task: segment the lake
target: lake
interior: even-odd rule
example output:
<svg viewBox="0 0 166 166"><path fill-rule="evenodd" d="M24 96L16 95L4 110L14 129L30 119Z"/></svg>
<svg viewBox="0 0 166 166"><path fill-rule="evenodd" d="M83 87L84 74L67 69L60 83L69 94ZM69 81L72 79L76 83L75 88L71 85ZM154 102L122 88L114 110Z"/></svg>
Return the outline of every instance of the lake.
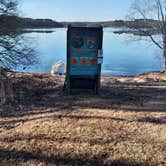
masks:
<svg viewBox="0 0 166 166"><path fill-rule="evenodd" d="M152 71L162 71L163 61L162 55L159 49L153 44L143 40L138 42L131 42L129 38L133 38L133 35L125 34L114 34L113 31L117 31L119 29L111 28L105 28L104 31L103 45L104 57L104 61L102 67L102 75L108 76L113 75L126 75L130 76ZM51 69L54 64L60 60L66 62L66 37L67 29L61 29L48 29L54 31L51 33L37 32L33 32L27 33L24 35L34 39L33 40L36 49L36 53L38 58L38 64L29 68L23 71L25 72L44 73L50 73Z"/></svg>

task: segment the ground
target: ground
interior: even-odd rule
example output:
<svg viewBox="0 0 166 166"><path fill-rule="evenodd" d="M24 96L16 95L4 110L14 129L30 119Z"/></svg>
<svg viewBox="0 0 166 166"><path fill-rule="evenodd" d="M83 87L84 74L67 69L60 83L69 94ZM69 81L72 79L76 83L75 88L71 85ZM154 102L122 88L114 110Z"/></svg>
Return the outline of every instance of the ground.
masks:
<svg viewBox="0 0 166 166"><path fill-rule="evenodd" d="M14 95L12 104L6 105L1 105L0 110L0 166L30 165L49 166L81 166L83 165L92 166L145 165L153 166L166 165L166 75L159 73L152 73L140 76L132 77L102 77L102 85L99 95L87 94L67 95L62 92L64 77L60 76L53 77L45 74L38 74L6 73L13 85L13 91Z"/></svg>

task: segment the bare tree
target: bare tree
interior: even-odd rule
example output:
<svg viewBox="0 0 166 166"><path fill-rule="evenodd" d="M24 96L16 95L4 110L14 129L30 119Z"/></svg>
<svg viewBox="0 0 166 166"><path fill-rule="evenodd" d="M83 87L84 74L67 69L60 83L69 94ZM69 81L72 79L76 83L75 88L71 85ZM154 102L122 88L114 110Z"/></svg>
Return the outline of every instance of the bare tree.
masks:
<svg viewBox="0 0 166 166"><path fill-rule="evenodd" d="M2 68L15 69L23 68L23 69L35 63L34 50L32 47L32 45L27 37L21 33L21 31L17 24L16 25L17 21L13 21L14 18L15 20L18 12L17 9L18 1L16 0L0 0L0 19L2 20L0 26L0 100L5 102L7 98L11 98L8 96L12 93L9 93L9 88L10 80L7 79L3 73ZM7 18L11 17L10 18L10 19Z"/></svg>
<svg viewBox="0 0 166 166"><path fill-rule="evenodd" d="M30 44L32 47L31 40L32 39L29 39L22 34L18 34L14 32L10 32L12 33L5 34L1 36L0 37L0 65L4 67L5 68L12 69L16 69L26 68L26 67L34 64L35 62L36 64L36 59L34 56L35 52L33 48L30 47Z"/></svg>
<svg viewBox="0 0 166 166"><path fill-rule="evenodd" d="M16 0L0 0L0 15L17 15L17 11L18 1Z"/></svg>
<svg viewBox="0 0 166 166"><path fill-rule="evenodd" d="M163 54L164 63L163 70L166 71L166 0L134 0L134 1L131 6L129 14L127 18L130 20L127 24L127 25L129 29L137 31L141 33L141 35L148 36L151 41L160 49L162 50ZM137 19L137 22L140 21L141 26L133 26L130 21L136 21ZM160 36L161 37L154 35L154 33L158 33Z"/></svg>
<svg viewBox="0 0 166 166"><path fill-rule="evenodd" d="M17 25L17 21L15 21L16 17L15 17L18 13L17 8L18 4L18 0L0 0L0 20L4 21L1 21L0 30L0 66L4 66L3 67L12 69L17 68L24 68L35 63L34 52L34 48L33 50L32 45L25 35L21 34L21 30L19 26Z"/></svg>

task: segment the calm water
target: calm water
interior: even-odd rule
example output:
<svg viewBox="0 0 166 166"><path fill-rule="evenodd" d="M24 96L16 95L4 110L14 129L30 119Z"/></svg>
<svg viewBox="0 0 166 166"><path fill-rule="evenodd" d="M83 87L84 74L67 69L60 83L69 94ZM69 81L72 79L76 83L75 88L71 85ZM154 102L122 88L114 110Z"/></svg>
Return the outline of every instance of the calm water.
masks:
<svg viewBox="0 0 166 166"><path fill-rule="evenodd" d="M143 73L151 71L160 71L162 68L163 60L159 50L153 45L148 42L144 41L138 42L126 42L132 35L123 34L119 35L112 32L116 29L108 28L104 30L104 40L103 44L104 56L104 62L102 68L102 75L134 75ZM26 34L28 37L32 37L34 40L39 63L31 68L25 71L31 72L46 73L50 73L52 67L57 61L62 60L66 63L66 29L57 29L52 33L38 33L34 32Z"/></svg>

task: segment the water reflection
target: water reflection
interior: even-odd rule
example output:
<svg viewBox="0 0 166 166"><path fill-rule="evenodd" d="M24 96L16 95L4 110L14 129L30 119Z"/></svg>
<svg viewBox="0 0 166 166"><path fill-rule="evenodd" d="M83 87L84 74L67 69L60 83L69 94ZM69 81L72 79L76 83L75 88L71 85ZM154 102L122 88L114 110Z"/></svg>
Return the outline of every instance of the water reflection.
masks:
<svg viewBox="0 0 166 166"><path fill-rule="evenodd" d="M145 72L154 71L161 71L162 67L163 60L159 49L152 45L150 46L148 42L146 41L137 42L133 42L127 43L126 40L131 35L123 34L119 35L112 32L116 29L108 28L104 30L104 39L103 43L104 55L104 63L102 67L102 75L133 75L140 74ZM51 69L54 64L60 60L66 62L66 29L48 29L53 33L42 33L41 30L39 32L35 31L30 33L26 33L25 36L32 37L34 38L36 42L35 45L37 46L36 51L39 56L39 60L38 64L25 71L32 72L46 73L50 73ZM160 54L160 56L156 56L156 54ZM43 30L44 32L47 30Z"/></svg>

